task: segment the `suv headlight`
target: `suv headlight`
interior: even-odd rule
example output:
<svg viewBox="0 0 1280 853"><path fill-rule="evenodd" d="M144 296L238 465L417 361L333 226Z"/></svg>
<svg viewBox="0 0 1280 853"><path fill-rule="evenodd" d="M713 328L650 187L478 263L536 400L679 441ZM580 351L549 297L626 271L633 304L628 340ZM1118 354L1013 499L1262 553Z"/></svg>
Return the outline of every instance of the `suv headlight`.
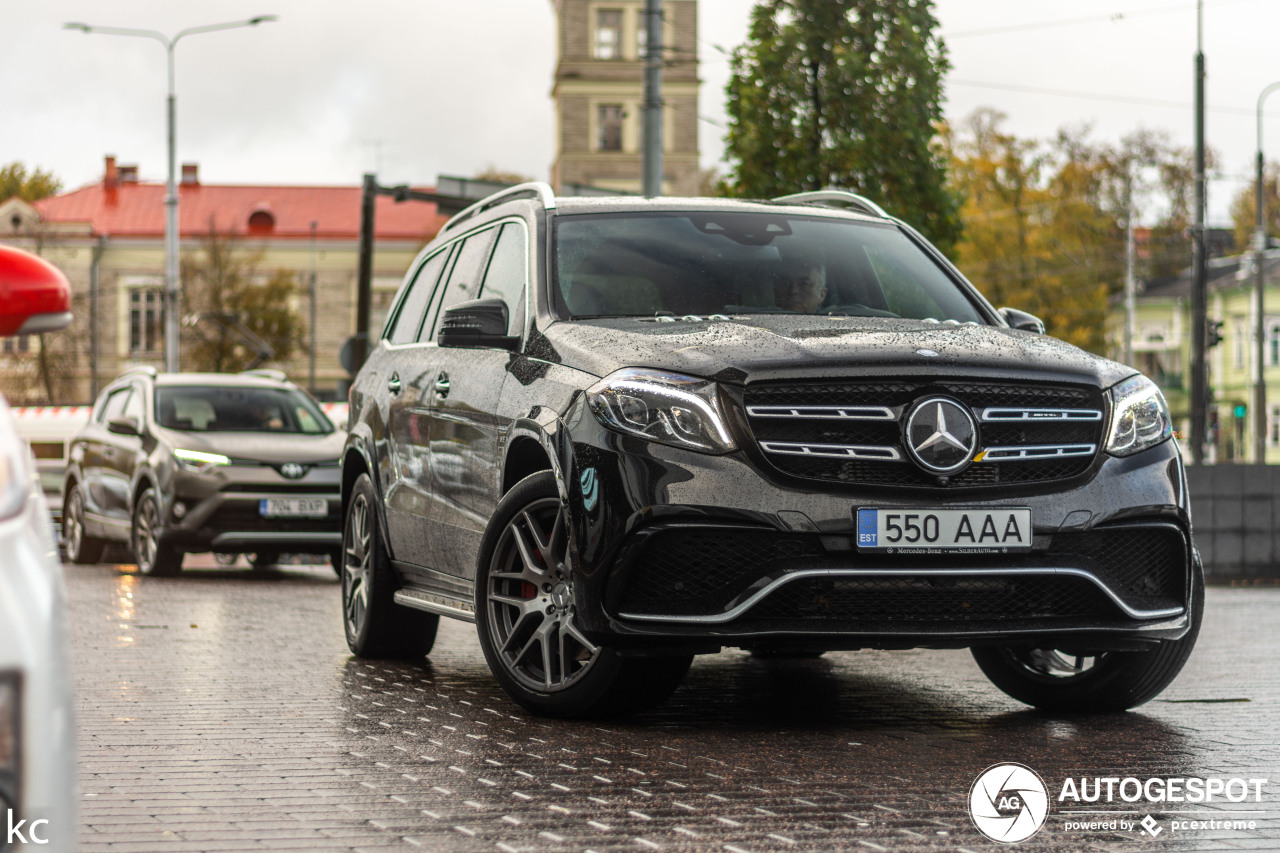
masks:
<svg viewBox="0 0 1280 853"><path fill-rule="evenodd" d="M726 428L716 382L658 370L629 368L614 372L587 390L587 400L596 418L606 427L651 441L700 452L723 453L735 449L735 443Z"/></svg>
<svg viewBox="0 0 1280 853"><path fill-rule="evenodd" d="M231 464L230 458L224 455L199 451L183 449L174 449L173 454L180 467L186 470L197 472L204 472L215 466Z"/></svg>
<svg viewBox="0 0 1280 853"><path fill-rule="evenodd" d="M1106 448L1107 452L1117 456L1127 456L1154 446L1166 440L1172 435L1171 418L1165 399L1157 386L1145 376L1137 375L1114 386L1110 391L1113 403L1112 416Z"/></svg>

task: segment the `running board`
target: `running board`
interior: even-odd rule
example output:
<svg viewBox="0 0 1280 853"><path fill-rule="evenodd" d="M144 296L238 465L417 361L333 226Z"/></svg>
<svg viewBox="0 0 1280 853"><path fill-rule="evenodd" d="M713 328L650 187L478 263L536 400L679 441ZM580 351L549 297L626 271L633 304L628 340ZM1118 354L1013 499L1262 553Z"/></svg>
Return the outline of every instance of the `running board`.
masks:
<svg viewBox="0 0 1280 853"><path fill-rule="evenodd" d="M475 611L472 603L415 589L395 591L393 599L396 604L432 613L473 623L475 622Z"/></svg>

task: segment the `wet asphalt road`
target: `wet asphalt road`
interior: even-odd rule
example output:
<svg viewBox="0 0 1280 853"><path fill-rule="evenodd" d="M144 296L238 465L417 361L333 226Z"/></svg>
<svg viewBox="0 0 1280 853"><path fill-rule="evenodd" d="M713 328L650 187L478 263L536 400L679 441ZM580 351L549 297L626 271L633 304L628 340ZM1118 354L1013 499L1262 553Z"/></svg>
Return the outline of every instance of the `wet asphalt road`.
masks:
<svg viewBox="0 0 1280 853"><path fill-rule="evenodd" d="M624 721L563 723L531 717L507 699L491 679L470 625L444 619L434 653L419 664L353 660L342 638L338 581L327 566L284 566L264 573L216 568L208 558L188 558L188 570L177 579L140 578L129 565L67 566L81 736L81 846L84 851L328 850L401 849L500 851L1117 850L1280 849L1280 588L1211 588L1201 642L1179 680L1158 699L1129 714L1063 719L1033 713L991 688L965 651L832 652L818 660L758 660L736 650L697 659L681 689L662 708ZM1055 803L1041 831L1015 848L986 841L975 829L966 808L970 787L984 767L1018 761L1043 776L1054 800L1066 777L1268 777L1261 803L1160 806ZM1154 817L1158 836L1120 829L1069 830L1068 821L1100 819ZM1244 828L1180 830L1171 821L1238 819Z"/></svg>

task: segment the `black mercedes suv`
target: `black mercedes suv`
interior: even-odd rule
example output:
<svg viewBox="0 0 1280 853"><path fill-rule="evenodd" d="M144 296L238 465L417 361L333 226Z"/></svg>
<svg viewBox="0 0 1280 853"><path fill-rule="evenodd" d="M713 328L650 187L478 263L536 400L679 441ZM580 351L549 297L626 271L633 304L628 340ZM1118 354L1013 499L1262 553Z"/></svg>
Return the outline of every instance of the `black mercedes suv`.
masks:
<svg viewBox="0 0 1280 853"><path fill-rule="evenodd" d="M1132 369L1047 337L1038 318L1012 309L996 309L919 233L860 196L832 190L758 202L703 199L557 198L545 184L527 184L496 194L455 216L413 264L350 395L351 426L342 457L344 623L349 646L360 656L417 656L431 651L439 615L474 621L491 671L516 702L535 712L563 716L627 711L664 699L677 686L694 655L736 646L772 656L864 648L967 647L996 686L1025 703L1056 710L1119 710L1150 700L1174 679L1193 647L1201 619L1204 579L1193 542L1185 477L1166 404L1157 386Z"/></svg>

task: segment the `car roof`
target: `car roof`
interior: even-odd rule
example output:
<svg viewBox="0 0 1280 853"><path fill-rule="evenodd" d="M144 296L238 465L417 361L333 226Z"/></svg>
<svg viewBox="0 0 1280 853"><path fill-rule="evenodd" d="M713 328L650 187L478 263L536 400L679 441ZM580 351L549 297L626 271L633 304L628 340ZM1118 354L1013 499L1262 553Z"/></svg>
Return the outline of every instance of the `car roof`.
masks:
<svg viewBox="0 0 1280 853"><path fill-rule="evenodd" d="M696 197L670 197L646 198L626 196L607 196L603 197L559 197L556 201L555 215L637 212L746 212L776 215L780 213L812 215L870 222L886 223L884 219L859 212L822 205L803 203L787 203L770 201Z"/></svg>
<svg viewBox="0 0 1280 853"><path fill-rule="evenodd" d="M169 387L199 385L206 386L230 387L289 388L296 387L293 382L259 375L239 373L233 374L219 373L181 372L179 373L160 373L155 376L155 384L160 387Z"/></svg>

